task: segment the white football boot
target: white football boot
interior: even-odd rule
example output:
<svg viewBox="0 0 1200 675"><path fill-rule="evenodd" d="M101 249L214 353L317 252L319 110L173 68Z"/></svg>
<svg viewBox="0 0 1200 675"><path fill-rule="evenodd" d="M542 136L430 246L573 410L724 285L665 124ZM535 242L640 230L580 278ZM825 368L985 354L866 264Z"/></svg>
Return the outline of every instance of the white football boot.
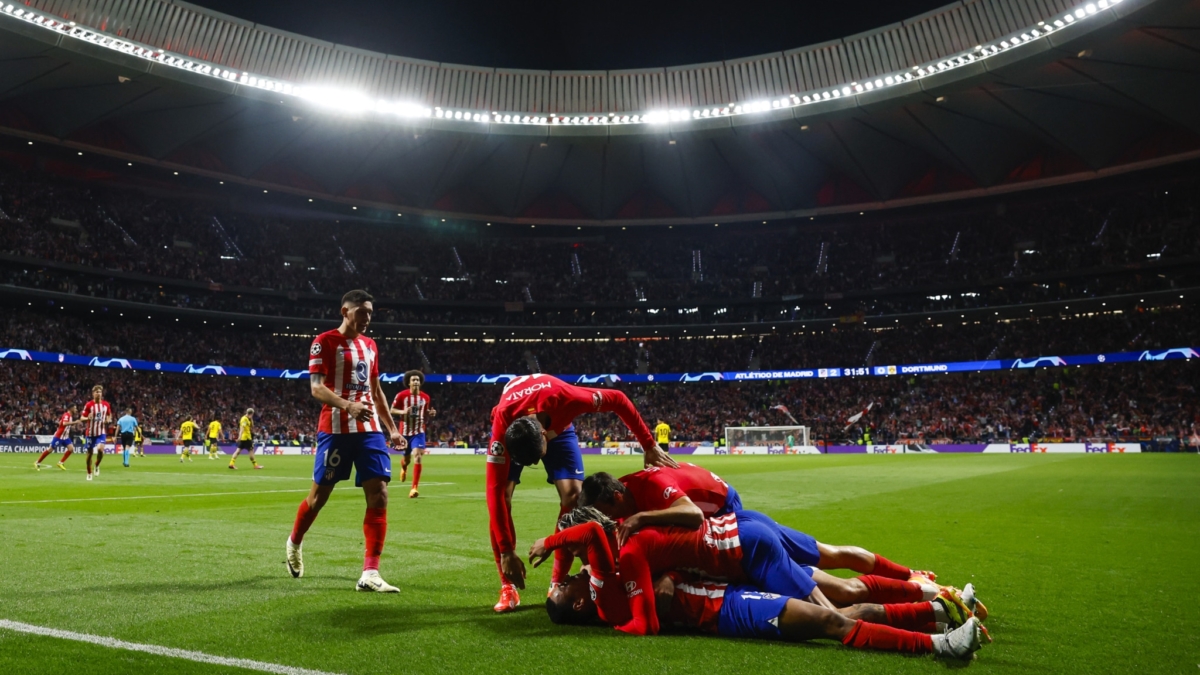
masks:
<svg viewBox="0 0 1200 675"><path fill-rule="evenodd" d="M302 553L302 543L298 545L293 544L289 536L286 545L286 564L289 572L295 578L299 578L303 576L304 568Z"/></svg>
<svg viewBox="0 0 1200 675"><path fill-rule="evenodd" d="M356 591L390 593L400 593L400 588L391 585L382 579L377 571L364 571L356 585Z"/></svg>

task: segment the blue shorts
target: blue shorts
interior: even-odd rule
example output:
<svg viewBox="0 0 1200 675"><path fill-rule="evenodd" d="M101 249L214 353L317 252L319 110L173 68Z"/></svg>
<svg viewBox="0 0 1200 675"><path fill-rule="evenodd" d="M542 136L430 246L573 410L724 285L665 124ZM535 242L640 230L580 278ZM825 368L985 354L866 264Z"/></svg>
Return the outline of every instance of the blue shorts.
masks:
<svg viewBox="0 0 1200 675"><path fill-rule="evenodd" d="M426 448L426 442L424 433L403 436L408 443L404 452L406 456L410 455L414 448Z"/></svg>
<svg viewBox="0 0 1200 675"><path fill-rule="evenodd" d="M725 503L723 507L713 514L715 516L720 516L743 510L743 506L739 494L733 486L729 485Z"/></svg>
<svg viewBox="0 0 1200 675"><path fill-rule="evenodd" d="M782 635L778 626L778 619L790 598L776 594L763 592L751 586L731 585L726 588L718 618L718 635L728 637L767 639L781 639Z"/></svg>
<svg viewBox="0 0 1200 675"><path fill-rule="evenodd" d="M56 438L58 437L52 439L50 449L63 448L73 445L72 441L69 437L67 438Z"/></svg>
<svg viewBox="0 0 1200 675"><path fill-rule="evenodd" d="M103 446L106 440L106 435L98 435L100 436L87 437L86 442L86 449L93 449L97 446Z"/></svg>
<svg viewBox="0 0 1200 675"><path fill-rule="evenodd" d="M742 551L742 569L749 583L763 591L801 599L807 598L816 586L810 574L791 559L779 526L771 519L757 511L737 511L738 532Z"/></svg>
<svg viewBox="0 0 1200 675"><path fill-rule="evenodd" d="M364 481L376 478L391 479L391 459L383 432L369 432L334 434L317 432L317 450L314 463L313 481L320 485L331 485L349 478L352 465L355 470L355 485L361 487Z"/></svg>
<svg viewBox="0 0 1200 675"><path fill-rule="evenodd" d="M547 475L547 482L552 484L559 480L567 479L584 480L584 470L583 459L574 427L572 425L547 443L546 453L541 461ZM510 465L509 480L519 484L521 475L524 467L514 461Z"/></svg>
<svg viewBox="0 0 1200 675"><path fill-rule="evenodd" d="M817 567L820 559L820 554L816 541L812 536L789 527L777 524L778 531L782 542L791 560L802 566Z"/></svg>

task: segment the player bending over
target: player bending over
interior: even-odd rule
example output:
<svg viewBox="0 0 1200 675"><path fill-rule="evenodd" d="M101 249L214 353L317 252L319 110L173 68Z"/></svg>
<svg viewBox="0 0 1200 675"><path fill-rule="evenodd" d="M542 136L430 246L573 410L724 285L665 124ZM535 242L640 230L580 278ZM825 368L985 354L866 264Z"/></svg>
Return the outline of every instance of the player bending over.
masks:
<svg viewBox="0 0 1200 675"><path fill-rule="evenodd" d="M646 526L676 526L697 529L708 518L742 510L742 502L736 489L711 471L686 462L674 468L650 467L617 479L603 471L587 477L582 483L579 506L593 506L607 517L621 522L616 532L619 546L633 533ZM914 571L860 547L826 545L806 534L778 524L790 557L799 564L824 569L847 569L888 579L907 581L916 575L935 581L937 575L927 571Z"/></svg>
<svg viewBox="0 0 1200 675"><path fill-rule="evenodd" d="M71 427L82 423L82 420L72 420L78 409L76 404L71 404L60 418L57 429L52 438L50 447L41 453L35 463L35 469L41 471L41 462L50 454L59 448L64 448L64 452L56 466L61 470L66 470L64 462L74 451L74 446L70 432Z"/></svg>
<svg viewBox="0 0 1200 675"><path fill-rule="evenodd" d="M406 443L393 423L378 377L378 352L375 342L363 334L369 326L373 311L373 297L365 291L353 290L344 295L341 307L342 322L339 328L320 334L311 345L309 363L310 387L313 397L322 403L312 484L308 495L299 506L292 532L286 543L286 562L290 573L297 578L303 575L302 540L337 483L350 477L351 467L355 468L355 483L364 490L367 506L363 524L366 547L362 574L356 586L357 591L399 592L398 588L387 583L381 578L378 570L387 530L387 486L391 476L391 462L383 429L400 449Z"/></svg>
<svg viewBox="0 0 1200 675"><path fill-rule="evenodd" d="M137 419L133 416L133 412L132 408L126 408L121 418L117 419L118 438L121 445L123 458L123 464L126 468L130 466L129 459L132 448L133 449L136 430L139 426Z"/></svg>
<svg viewBox="0 0 1200 675"><path fill-rule="evenodd" d="M111 420L111 405L103 399L104 388L98 384L92 388L92 400L87 402L84 406L80 421L85 423L86 435L85 446L87 454L86 464L87 468L87 481L93 480L93 474L98 476L100 463L103 459L107 425Z"/></svg>
<svg viewBox="0 0 1200 675"><path fill-rule="evenodd" d="M210 460L215 460L220 450L219 442L222 425L220 421L216 419L214 414L214 417L207 427L207 432L205 440L206 449Z"/></svg>
<svg viewBox="0 0 1200 675"><path fill-rule="evenodd" d="M255 456L255 449L253 443L253 422L256 411L252 408L247 408L244 414L239 420L238 440L228 466L229 469L236 470L236 460L241 451L246 451L253 468L257 470L263 467L257 463Z"/></svg>
<svg viewBox="0 0 1200 675"><path fill-rule="evenodd" d="M515 551L516 534L511 515L511 499L524 467L544 463L548 482L554 484L560 497L560 516L575 508L584 475L582 456L573 425L574 418L586 413L613 412L632 431L642 448L646 465L676 466L675 462L658 448L650 431L626 395L618 390L577 387L551 376L536 374L515 378L504 387L500 401L492 411L492 429L487 458L487 501L489 512L491 542L502 585L495 612L514 611L520 602L517 588L524 588L525 566ZM552 574L552 584L565 580L573 559L567 551L556 554Z"/></svg>
<svg viewBox="0 0 1200 675"><path fill-rule="evenodd" d="M414 457L413 478L408 498L415 498L419 496L419 481L421 476L423 455L426 454L426 419L436 417L437 411L432 408L429 395L421 391L425 378L420 370L411 370L404 373L403 380L408 388L396 394L389 414L399 417L402 421L400 429L407 443L401 463L400 482L405 480L410 457Z"/></svg>

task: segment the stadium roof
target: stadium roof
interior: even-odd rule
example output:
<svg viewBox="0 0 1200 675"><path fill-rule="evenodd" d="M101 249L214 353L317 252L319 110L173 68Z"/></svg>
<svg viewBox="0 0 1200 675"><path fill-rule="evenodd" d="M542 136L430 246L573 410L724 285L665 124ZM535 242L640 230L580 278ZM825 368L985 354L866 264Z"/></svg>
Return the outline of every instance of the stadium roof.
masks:
<svg viewBox="0 0 1200 675"><path fill-rule="evenodd" d="M981 0L957 3L868 33L779 53L683 67L615 71L530 71L433 63L322 42L249 23L188 4L161 0L34 0L28 5L0 5L0 132L190 173L387 211L515 222L623 225L744 221L885 208L1076 181L1200 156L1200 95L1194 85L1200 70L1200 3L1195 0Z"/></svg>

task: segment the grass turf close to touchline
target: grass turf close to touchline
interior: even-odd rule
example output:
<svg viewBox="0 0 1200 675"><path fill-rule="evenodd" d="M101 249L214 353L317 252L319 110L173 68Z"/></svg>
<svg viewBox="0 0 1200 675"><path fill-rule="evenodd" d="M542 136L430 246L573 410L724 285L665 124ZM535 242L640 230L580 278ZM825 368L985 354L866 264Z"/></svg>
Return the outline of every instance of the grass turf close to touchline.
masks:
<svg viewBox="0 0 1200 675"><path fill-rule="evenodd" d="M398 596L352 592L361 567L363 498L351 483L341 485L305 539L306 577L294 581L283 566L283 544L311 473L310 457L264 457L264 471L227 471L225 463L202 458L181 466L173 456L136 459L129 470L110 455L96 481L85 483L82 456L68 461L69 471L32 471L33 455L0 455L0 619L234 657L340 673L547 672L691 673L718 669L735 672L878 673L936 672L944 667L931 659L852 651L829 642L794 645L700 636L626 637L606 628L554 627L541 610L550 566L531 571L522 611L501 617L490 611L499 587L488 543L482 457L429 457L420 499L407 500L407 486L394 482L381 574L403 590ZM975 583L992 614L987 623L995 639L969 668L981 672L1196 672L1200 651L1195 563L1200 547L1200 459L1193 455L969 456L819 456L695 458L737 487L747 508L761 510L828 543L861 545L903 564L936 570L945 584ZM226 668L0 630L0 673L235 672ZM552 529L558 497L534 469L517 491L514 510L520 552ZM621 473L638 468L634 457L586 457L587 469Z"/></svg>

